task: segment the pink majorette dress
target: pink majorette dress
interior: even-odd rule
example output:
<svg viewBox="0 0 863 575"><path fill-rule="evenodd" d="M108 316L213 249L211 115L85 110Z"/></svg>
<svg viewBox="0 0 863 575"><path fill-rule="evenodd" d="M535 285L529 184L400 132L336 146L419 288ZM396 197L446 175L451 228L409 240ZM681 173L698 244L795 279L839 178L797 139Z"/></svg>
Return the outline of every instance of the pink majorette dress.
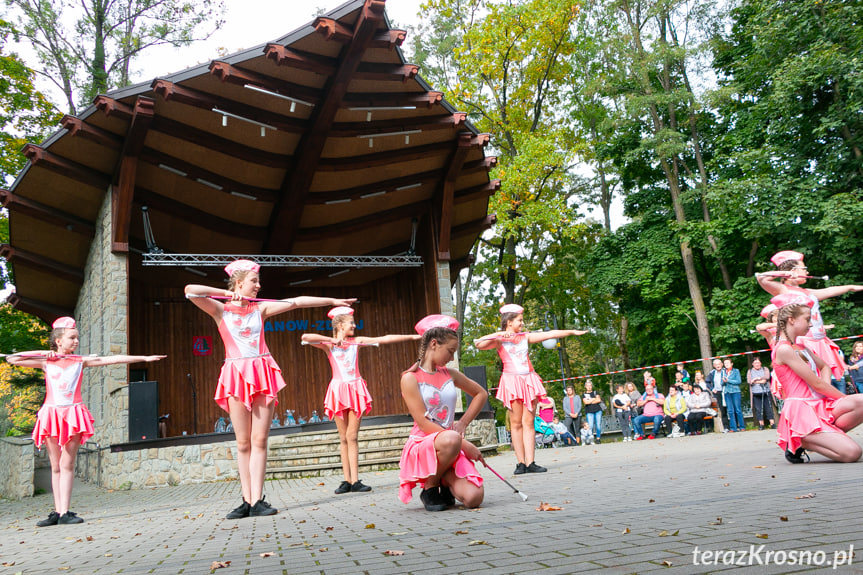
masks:
<svg viewBox="0 0 863 575"><path fill-rule="evenodd" d="M249 411L255 396L261 394L266 396L268 405L275 400L278 391L286 386L281 374L281 370L269 352L264 339L263 324L261 313L254 301L245 306L238 306L231 303L224 304L222 320L219 324L219 332L226 348L226 358L221 371L214 399L222 409L229 412L228 397L239 399Z"/></svg>
<svg viewBox="0 0 863 575"><path fill-rule="evenodd" d="M345 345L343 346L326 346L325 350L333 373L333 377L329 385L324 402L324 411L329 419L333 419L334 415L344 419L344 412L350 410L361 416L367 414L371 411L372 399L366 384L358 370L357 359L359 345Z"/></svg>
<svg viewBox="0 0 863 575"><path fill-rule="evenodd" d="M840 347L827 337L822 316L819 310L819 299L812 294L810 290L793 286L787 286L791 290L800 294L812 301L810 328L809 332L804 336L798 337L797 342L819 356L831 369L834 378L844 380L844 374L847 369L845 362L839 353Z"/></svg>
<svg viewBox="0 0 863 575"><path fill-rule="evenodd" d="M82 401L81 390L84 357L76 356L46 359L44 371L46 383L46 397L43 405L38 412L36 424L32 433L32 437L37 447L41 447L45 437L56 438L60 446L65 445L73 435L80 434L80 441L83 445L94 433L93 423L94 419Z"/></svg>
<svg viewBox="0 0 863 575"><path fill-rule="evenodd" d="M399 497L405 504L411 500L413 488L418 484L424 489L425 480L437 472L437 460L434 442L439 432L426 434L415 424L412 429L408 440L403 449L400 462L400 482ZM426 410L425 414L426 418L446 429L451 429L454 422L456 400L458 392L448 370L440 366L434 373L429 373L420 368L413 372L417 379ZM477 471L473 462L461 451L453 466L457 477L466 479L478 487L482 485L483 479Z"/></svg>
<svg viewBox="0 0 863 575"><path fill-rule="evenodd" d="M776 370L771 371L770 389L772 394L778 399L782 399L783 397L782 384L777 375ZM776 327L770 327L765 330L770 334L770 338L766 338L768 346L771 351L775 348L775 337L777 329Z"/></svg>
<svg viewBox="0 0 863 575"><path fill-rule="evenodd" d="M527 334L519 333L510 338L502 338L497 351L503 363L503 370L496 395L497 399L502 401L507 409L511 409L512 401L521 400L527 410L531 411L533 402L546 397L546 392L541 379L534 370L530 361L528 350Z"/></svg>
<svg viewBox="0 0 863 575"><path fill-rule="evenodd" d="M825 397L815 391L787 365L776 365L776 352L782 345L791 345L787 340L780 340L776 345L771 355L774 363L774 370L782 384L782 389L785 399L777 430L779 436L778 445L784 450L794 452L801 447L801 438L816 432L844 432L833 424L832 410L836 400ZM804 348L799 352L805 355L813 372L816 372L816 366L809 350Z"/></svg>

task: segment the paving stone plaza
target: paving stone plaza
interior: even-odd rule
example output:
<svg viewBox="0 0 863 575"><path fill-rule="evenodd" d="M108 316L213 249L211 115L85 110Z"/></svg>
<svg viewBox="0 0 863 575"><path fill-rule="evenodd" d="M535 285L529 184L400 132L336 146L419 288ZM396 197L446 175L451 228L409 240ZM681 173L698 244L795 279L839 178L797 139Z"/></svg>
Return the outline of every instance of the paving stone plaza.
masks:
<svg viewBox="0 0 863 575"><path fill-rule="evenodd" d="M268 481L265 488L268 500L281 511L276 516L230 521L223 516L240 502L238 481L125 491L97 489L85 483L77 483L71 508L86 520L86 524L35 528L53 507L50 493L15 502L0 501L0 574L210 573L215 561L227 565L211 572L219 574L319 574L577 573L581 572L686 574L739 571L745 573L863 573L863 464L834 464L817 455L806 465L789 465L773 442L775 431L753 432L538 450L537 461L550 469L546 474L511 476L516 462L511 452L489 458L488 463L530 498L525 502L485 469L486 499L481 509L470 511L457 508L435 514L423 511L418 495L406 506L397 499L398 470L370 473L361 478L375 489L369 494L333 495L339 476ZM541 501L561 510L537 511ZM863 432L851 433L861 443Z"/></svg>

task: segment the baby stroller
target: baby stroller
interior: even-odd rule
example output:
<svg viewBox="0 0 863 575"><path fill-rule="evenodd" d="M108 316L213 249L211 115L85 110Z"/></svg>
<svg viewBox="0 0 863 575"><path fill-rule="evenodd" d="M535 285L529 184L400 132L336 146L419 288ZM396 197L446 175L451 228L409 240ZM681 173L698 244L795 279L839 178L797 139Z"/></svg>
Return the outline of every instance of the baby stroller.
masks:
<svg viewBox="0 0 863 575"><path fill-rule="evenodd" d="M535 443L537 448L541 448L551 446L555 443L556 438L554 430L539 416L535 416L534 424L535 430Z"/></svg>

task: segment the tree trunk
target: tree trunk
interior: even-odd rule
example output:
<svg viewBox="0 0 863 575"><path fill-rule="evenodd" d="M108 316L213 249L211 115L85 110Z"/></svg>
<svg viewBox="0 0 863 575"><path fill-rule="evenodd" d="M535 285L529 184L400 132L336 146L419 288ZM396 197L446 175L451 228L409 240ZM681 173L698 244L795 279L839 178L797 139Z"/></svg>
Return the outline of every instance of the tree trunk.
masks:
<svg viewBox="0 0 863 575"><path fill-rule="evenodd" d="M629 354L627 340L628 342L628 331L629 325L628 318L624 315L620 315L620 325L619 346L623 364L623 369L631 369L631 363Z"/></svg>

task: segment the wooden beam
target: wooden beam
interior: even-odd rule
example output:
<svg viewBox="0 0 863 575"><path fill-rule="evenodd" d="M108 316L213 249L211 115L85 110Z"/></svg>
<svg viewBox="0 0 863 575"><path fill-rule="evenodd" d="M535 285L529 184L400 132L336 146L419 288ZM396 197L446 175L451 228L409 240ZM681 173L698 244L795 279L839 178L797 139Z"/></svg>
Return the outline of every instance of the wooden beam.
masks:
<svg viewBox="0 0 863 575"><path fill-rule="evenodd" d="M123 146L123 140L122 136L95 126L93 126L74 116L65 115L61 120L61 125L68 131L71 136L83 138L110 149L120 150Z"/></svg>
<svg viewBox="0 0 863 575"><path fill-rule="evenodd" d="M472 235L478 235L490 228L496 223L498 217L494 214L489 214L483 218L468 222L452 228L451 235L452 238L462 237Z"/></svg>
<svg viewBox="0 0 863 575"><path fill-rule="evenodd" d="M132 107L104 95L99 95L94 100L94 105L108 117L112 117L130 121L134 112Z"/></svg>
<svg viewBox="0 0 863 575"><path fill-rule="evenodd" d="M318 17L312 24L317 32L323 35L326 40L333 41L344 44L349 44L353 38L354 30L334 19L322 17ZM369 45L369 48L380 48L392 50L397 46L401 46L406 38L406 31L393 29L389 29L382 32L377 33Z"/></svg>
<svg viewBox="0 0 863 575"><path fill-rule="evenodd" d="M352 93L345 96L341 104L341 108L355 108L400 107L416 106L418 108L432 108L433 106L440 105L443 99L442 92L430 91L421 93L413 94L396 93L390 94L377 92L369 93Z"/></svg>
<svg viewBox="0 0 863 575"><path fill-rule="evenodd" d="M154 108L155 102L149 98L138 96L135 103L132 120L129 126L111 188L112 208L112 253L128 253L128 241L138 162L148 132L154 116Z"/></svg>
<svg viewBox="0 0 863 575"><path fill-rule="evenodd" d="M24 214L50 224L90 238L95 236L95 224L87 220L33 200L16 194L10 191L0 189L0 204L11 212Z"/></svg>
<svg viewBox="0 0 863 575"><path fill-rule="evenodd" d="M436 117L423 116L417 117L393 119L365 122L342 122L333 124L330 135L334 137L356 137L365 135L417 130L428 131L457 128L462 127L467 119L467 114L462 112Z"/></svg>
<svg viewBox="0 0 863 575"><path fill-rule="evenodd" d="M49 325L58 318L66 316L73 316L74 310L57 306L44 302L30 298L23 297L17 294L11 294L7 300L14 308L38 317L44 321Z"/></svg>
<svg viewBox="0 0 863 575"><path fill-rule="evenodd" d="M234 192L247 196L251 196L251 199L271 202L275 200L277 190L267 189L249 185L226 177L214 172L204 169L197 165L180 159L165 153L146 147L141 153L140 160L161 169L169 168L169 172L179 177L183 177L211 189L227 194ZM201 179L209 184L202 183Z"/></svg>
<svg viewBox="0 0 863 575"><path fill-rule="evenodd" d="M482 159L465 163L463 169L463 175L471 175L478 172L484 172L488 173L489 171L497 166L498 160L496 156L487 156Z"/></svg>
<svg viewBox="0 0 863 575"><path fill-rule="evenodd" d="M241 144L229 139L162 116L156 116L151 129L170 136L234 158L258 165L274 168L285 169L290 162L292 156L264 150Z"/></svg>
<svg viewBox="0 0 863 575"><path fill-rule="evenodd" d="M323 100L312 112L307 129L297 146L298 151L281 187L281 196L274 208L264 249L264 253L291 253L303 213L303 208L336 114L367 48L373 38L380 23L384 22L384 3L374 0L366 0L357 21L352 42L343 48L337 69L330 74L323 91Z"/></svg>
<svg viewBox="0 0 863 575"><path fill-rule="evenodd" d="M491 196L499 190L501 186L501 180L496 179L488 182L488 183L459 190L455 192L454 200L455 204L461 204L481 199L485 199Z"/></svg>
<svg viewBox="0 0 863 575"><path fill-rule="evenodd" d="M292 133L302 133L307 129L306 121L298 118L292 118L243 103L189 88L161 79L157 79L152 84L153 91L166 101L172 101L209 111L216 109L260 123L266 124L285 132ZM238 119L233 119L234 123L243 121Z"/></svg>
<svg viewBox="0 0 863 575"><path fill-rule="evenodd" d="M241 86L251 85L285 96L298 99L313 104L317 104L321 98L320 90L297 84L242 68L220 61L212 61L209 68L210 73L217 77L223 82Z"/></svg>
<svg viewBox="0 0 863 575"><path fill-rule="evenodd" d="M377 227L403 219L418 217L427 212L430 206L428 199L349 220L338 222L334 224L309 228L301 228L296 241L310 241L330 238L334 235L344 235Z"/></svg>
<svg viewBox="0 0 863 575"><path fill-rule="evenodd" d="M425 185L438 182L444 175L443 170L433 170L419 173L353 187L323 192L316 192L309 194L306 204L323 204L348 200L354 201L364 199L363 196L372 195L380 195L380 192L391 193L399 192L398 188L405 186L412 186L418 183Z"/></svg>
<svg viewBox="0 0 863 575"><path fill-rule="evenodd" d="M454 212L454 198L456 181L463 167L466 158L472 146L473 133L467 132L460 134L450 159L442 185L439 202L440 212L440 224L437 241L438 250L437 261L450 261L450 236Z"/></svg>
<svg viewBox="0 0 863 575"><path fill-rule="evenodd" d="M355 78L356 80L363 80L385 82L399 82L404 83L415 78L419 72L419 66L412 64L389 64L365 63L358 67Z"/></svg>
<svg viewBox="0 0 863 575"><path fill-rule="evenodd" d="M332 158L321 158L319 163L318 170L324 172L350 171L382 166L390 166L397 163L414 161L421 159L429 159L430 156L448 154L452 148L452 142L448 140L419 146L407 147L385 152L377 152L356 156Z"/></svg>
<svg viewBox="0 0 863 575"><path fill-rule="evenodd" d="M33 166L37 166L93 187L103 192L107 190L111 182L110 176L87 166L64 158L34 144L26 144L23 149L23 153L30 161Z"/></svg>
<svg viewBox="0 0 863 575"><path fill-rule="evenodd" d="M52 276L78 284L83 283L84 277L83 270L79 269L44 256L16 248L8 244L0 244L0 257L5 258L8 262L20 265L43 272Z"/></svg>
<svg viewBox="0 0 863 575"><path fill-rule="evenodd" d="M148 206L151 210L171 215L189 224L198 226L227 235L249 240L262 241L266 231L265 227L242 224L210 213L144 188L137 187L135 192L136 204Z"/></svg>
<svg viewBox="0 0 863 575"><path fill-rule="evenodd" d="M332 76L338 68L338 60L333 58L326 57L308 53L281 45L270 43L264 49L264 53L267 58L274 61L279 66L283 66L315 73L324 76Z"/></svg>

